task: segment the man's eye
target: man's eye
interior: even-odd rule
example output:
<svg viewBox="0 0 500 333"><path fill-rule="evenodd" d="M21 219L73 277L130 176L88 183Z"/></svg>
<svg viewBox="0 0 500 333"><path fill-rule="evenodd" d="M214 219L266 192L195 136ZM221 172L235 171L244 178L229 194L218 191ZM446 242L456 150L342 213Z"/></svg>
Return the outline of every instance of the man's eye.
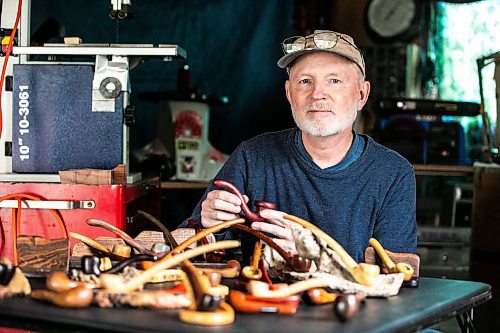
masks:
<svg viewBox="0 0 500 333"><path fill-rule="evenodd" d="M340 83L340 80L338 79L333 78L328 80L332 83Z"/></svg>
<svg viewBox="0 0 500 333"><path fill-rule="evenodd" d="M309 79L303 79L299 81L299 83L304 84L310 83L312 81Z"/></svg>

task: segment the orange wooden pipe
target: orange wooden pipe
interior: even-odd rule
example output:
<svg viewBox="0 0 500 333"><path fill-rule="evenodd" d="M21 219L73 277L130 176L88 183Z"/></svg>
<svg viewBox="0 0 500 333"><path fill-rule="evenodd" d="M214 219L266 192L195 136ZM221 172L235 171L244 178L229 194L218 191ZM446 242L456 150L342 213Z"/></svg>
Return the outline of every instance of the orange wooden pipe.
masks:
<svg viewBox="0 0 500 333"><path fill-rule="evenodd" d="M231 290L229 296L229 301L237 311L248 313L276 313L290 315L295 314L297 311L299 303L299 298L296 294L294 300L287 301L285 298L278 302L276 300L272 301L263 298L261 299L246 294L237 290Z"/></svg>
<svg viewBox="0 0 500 333"><path fill-rule="evenodd" d="M79 286L84 286L89 289L95 288L97 286L91 283L76 281L71 279L67 277L66 273L62 271L52 271L48 276L46 280L46 286L48 290L53 291L59 293L72 289Z"/></svg>
<svg viewBox="0 0 500 333"><path fill-rule="evenodd" d="M32 290L31 297L35 299L52 302L54 304L61 307L70 308L81 308L88 307L92 303L93 297L93 290L88 288L83 285L79 285L75 287L59 293L54 291L41 289L36 290Z"/></svg>

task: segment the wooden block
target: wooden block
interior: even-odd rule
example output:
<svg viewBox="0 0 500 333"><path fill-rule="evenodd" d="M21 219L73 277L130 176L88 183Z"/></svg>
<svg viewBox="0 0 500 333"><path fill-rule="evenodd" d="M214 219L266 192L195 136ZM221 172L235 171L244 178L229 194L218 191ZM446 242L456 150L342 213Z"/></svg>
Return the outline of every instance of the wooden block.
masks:
<svg viewBox="0 0 500 333"><path fill-rule="evenodd" d="M396 253L386 250L388 255L395 264L400 263L398 262L403 262L407 263L413 267L414 271L413 277L419 277L420 258L417 254L409 253ZM384 273L387 273L387 269L383 264L381 259L375 251L373 247L369 246L365 251L365 262L369 264L375 264L381 267L381 271Z"/></svg>
<svg viewBox="0 0 500 333"><path fill-rule="evenodd" d="M91 169L77 169L63 170L59 171L60 182L63 184L75 184L98 185L126 184L126 177L125 166L121 164L111 170Z"/></svg>
<svg viewBox="0 0 500 333"><path fill-rule="evenodd" d="M146 230L139 233L134 239L140 243L146 248L151 249L152 245L156 243L167 243L164 237L162 232L158 231ZM170 232L178 244L182 243L186 240L195 235L196 231L192 228L178 228ZM214 234L208 234L207 239L209 243L214 243L216 242ZM194 248L198 244L194 243L187 248Z"/></svg>
<svg viewBox="0 0 500 333"><path fill-rule="evenodd" d="M38 236L31 236L21 235L17 237L18 266L24 274L44 276L53 271L68 271L69 263L69 240L64 238L62 239L48 239Z"/></svg>
<svg viewBox="0 0 500 333"><path fill-rule="evenodd" d="M86 255L93 255L102 256L100 253L94 250L87 245L82 242L77 242L73 247L71 252L70 263L71 268L81 268L81 258ZM105 247L111 252L113 248L113 246L119 244L123 245L126 243L120 238L105 236L95 238L95 241L101 244Z"/></svg>
<svg viewBox="0 0 500 333"><path fill-rule="evenodd" d="M69 45L78 45L82 43L82 39L78 37L64 37L64 44Z"/></svg>

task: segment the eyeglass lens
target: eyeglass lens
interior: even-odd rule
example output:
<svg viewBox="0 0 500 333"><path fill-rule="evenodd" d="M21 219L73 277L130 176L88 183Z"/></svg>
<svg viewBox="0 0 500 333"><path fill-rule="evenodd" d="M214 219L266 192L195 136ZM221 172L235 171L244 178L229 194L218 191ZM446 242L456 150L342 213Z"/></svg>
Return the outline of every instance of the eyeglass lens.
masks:
<svg viewBox="0 0 500 333"><path fill-rule="evenodd" d="M326 33L319 33L315 35L314 35L313 39L315 44L318 48L325 49L329 49L334 47L337 43L339 35L332 33L328 32Z"/></svg>
<svg viewBox="0 0 500 333"><path fill-rule="evenodd" d="M290 37L284 40L282 44L283 46L283 50L286 54L294 52L301 50L305 48L305 43L306 41L304 37L300 36L293 36L295 37Z"/></svg>

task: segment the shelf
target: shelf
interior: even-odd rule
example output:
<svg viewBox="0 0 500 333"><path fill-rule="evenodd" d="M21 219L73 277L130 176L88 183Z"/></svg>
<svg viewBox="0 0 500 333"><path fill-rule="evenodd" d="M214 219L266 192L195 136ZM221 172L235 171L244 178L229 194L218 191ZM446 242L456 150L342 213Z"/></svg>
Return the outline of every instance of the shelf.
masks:
<svg viewBox="0 0 500 333"><path fill-rule="evenodd" d="M472 175L475 169L471 166L440 165L425 165L413 164L416 176L427 176L431 175L444 176L463 176ZM209 182L192 181L165 181L161 183L161 189L203 189L208 188Z"/></svg>
<svg viewBox="0 0 500 333"><path fill-rule="evenodd" d="M209 186L209 182L198 182L178 181L164 181L166 182L161 182L161 189L205 189Z"/></svg>
<svg viewBox="0 0 500 333"><path fill-rule="evenodd" d="M475 169L471 166L446 165L427 165L413 164L416 176L463 176L472 175Z"/></svg>

